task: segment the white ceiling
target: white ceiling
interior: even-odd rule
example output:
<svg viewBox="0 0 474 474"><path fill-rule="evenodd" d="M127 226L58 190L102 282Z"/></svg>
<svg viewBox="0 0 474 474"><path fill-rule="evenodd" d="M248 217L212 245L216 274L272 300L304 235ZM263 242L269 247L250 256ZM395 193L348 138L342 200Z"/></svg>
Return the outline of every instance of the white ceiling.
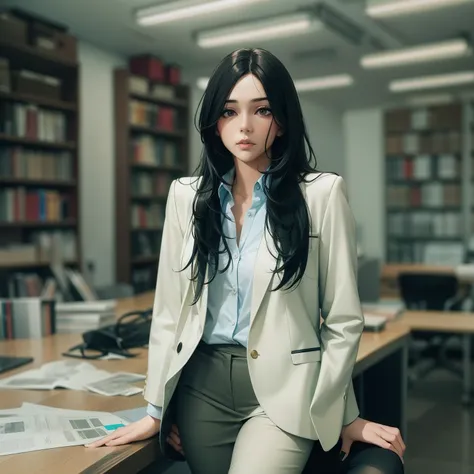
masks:
<svg viewBox="0 0 474 474"><path fill-rule="evenodd" d="M354 44L336 32L327 29L291 38L263 41L251 46L260 46L273 52L285 63L294 79L331 74L348 73L354 75L355 85L349 88L307 93L309 98L320 104L341 109L375 106L405 99L407 95L391 94L388 90L388 83L390 79L474 69L473 57L435 63L407 66L384 70L364 71L358 66L361 54L387 49L449 39L463 35L474 35L474 3L393 19L373 20L364 15L364 0L326 0L326 4L335 9L362 32L362 44ZM73 34L104 49L125 55L149 52L161 56L164 60L179 63L187 72L192 71L194 76L209 75L219 60L226 54L240 45L203 50L196 46L193 40L193 32L282 13L289 13L301 8L314 8L319 2L315 0L270 0L215 14L152 27L142 27L136 24L133 18L134 9L152 4L154 0L0 0L0 6L14 6L23 8L68 25ZM461 92L474 90L473 86L461 88L452 88L430 92Z"/></svg>

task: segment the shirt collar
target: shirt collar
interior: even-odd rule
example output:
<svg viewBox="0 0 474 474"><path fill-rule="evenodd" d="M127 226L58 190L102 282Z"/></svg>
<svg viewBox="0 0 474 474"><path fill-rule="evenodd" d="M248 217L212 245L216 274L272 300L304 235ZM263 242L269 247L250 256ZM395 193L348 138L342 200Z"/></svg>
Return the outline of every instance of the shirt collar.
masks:
<svg viewBox="0 0 474 474"><path fill-rule="evenodd" d="M226 196L225 192L227 191L228 195L232 196L232 184L234 180L235 174L235 167L232 167L228 172L224 174L223 179L224 182L220 182L218 193L221 200ZM264 179L270 176L262 174L260 178L257 181L254 188L254 193L263 193L263 187ZM264 171L268 171L269 167L268 168Z"/></svg>

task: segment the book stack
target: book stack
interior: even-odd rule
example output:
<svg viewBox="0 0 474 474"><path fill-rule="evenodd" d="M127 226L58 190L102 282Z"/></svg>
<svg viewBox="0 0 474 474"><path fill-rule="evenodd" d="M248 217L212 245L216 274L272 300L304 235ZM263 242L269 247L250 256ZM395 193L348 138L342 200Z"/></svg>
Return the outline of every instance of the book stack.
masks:
<svg viewBox="0 0 474 474"><path fill-rule="evenodd" d="M116 303L115 300L104 300L100 301L68 302L58 302L56 305L56 328L58 333L82 333L90 330L94 330L115 323L116 319L115 314Z"/></svg>
<svg viewBox="0 0 474 474"><path fill-rule="evenodd" d="M4 299L0 300L0 340L8 339L29 338L40 338L56 333L55 300L46 300L38 298L17 298L15 299Z"/></svg>

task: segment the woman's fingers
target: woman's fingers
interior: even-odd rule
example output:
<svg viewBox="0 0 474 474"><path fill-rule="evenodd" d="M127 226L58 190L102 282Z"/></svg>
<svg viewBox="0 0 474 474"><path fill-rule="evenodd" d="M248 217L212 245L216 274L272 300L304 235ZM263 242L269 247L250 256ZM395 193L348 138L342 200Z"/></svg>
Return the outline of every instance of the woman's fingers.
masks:
<svg viewBox="0 0 474 474"><path fill-rule="evenodd" d="M387 449L391 449L399 455L403 462L403 454L404 452L400 443L396 435L385 430L381 429L378 433L379 437L389 444L390 448Z"/></svg>
<svg viewBox="0 0 474 474"><path fill-rule="evenodd" d="M122 436L129 431L128 426L127 427L121 428L118 429L109 435L101 439L89 444L88 444L84 446L89 447L93 448L103 446L115 439L120 437Z"/></svg>

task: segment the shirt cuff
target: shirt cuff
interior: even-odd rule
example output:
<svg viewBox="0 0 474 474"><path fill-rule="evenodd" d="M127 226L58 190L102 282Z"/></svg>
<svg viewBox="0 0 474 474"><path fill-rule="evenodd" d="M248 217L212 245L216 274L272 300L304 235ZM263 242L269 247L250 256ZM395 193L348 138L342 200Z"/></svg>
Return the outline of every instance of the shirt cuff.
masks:
<svg viewBox="0 0 474 474"><path fill-rule="evenodd" d="M162 407L159 407L154 405L150 403L148 403L147 410L147 414L152 417L156 419L161 420L162 416Z"/></svg>

